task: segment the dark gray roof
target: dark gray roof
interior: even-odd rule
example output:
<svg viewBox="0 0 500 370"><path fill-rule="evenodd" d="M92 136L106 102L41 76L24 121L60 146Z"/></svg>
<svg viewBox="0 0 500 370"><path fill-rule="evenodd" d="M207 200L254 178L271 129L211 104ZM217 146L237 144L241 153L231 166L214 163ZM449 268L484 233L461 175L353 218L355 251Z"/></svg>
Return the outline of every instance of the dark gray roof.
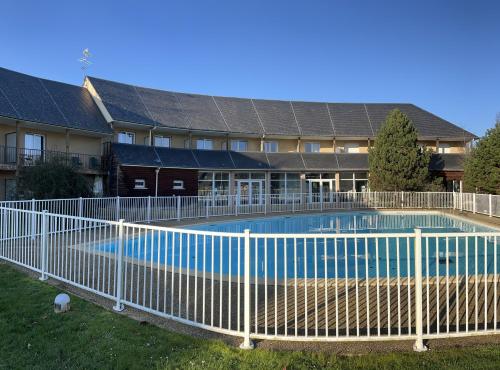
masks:
<svg viewBox="0 0 500 370"><path fill-rule="evenodd" d="M244 152L188 149L166 148L153 147L141 145L112 143L111 149L120 165L142 166L172 168L208 169L219 170L268 170L291 171L368 171L368 154L330 153L278 153ZM430 167L433 171L456 171L463 170L462 163L464 156L460 154L433 154Z"/></svg>
<svg viewBox="0 0 500 370"><path fill-rule="evenodd" d="M349 137L365 138L374 137L390 109L397 108L406 113L413 122L422 138L461 139L469 140L476 136L447 121L411 104L320 103L220 97L164 91L133 86L101 79L88 77L114 120L149 125L155 125L173 128L258 135Z"/></svg>
<svg viewBox="0 0 500 370"><path fill-rule="evenodd" d="M81 87L35 77L5 69L0 67L0 116L6 117L18 120L34 122L108 134L113 132L102 115L87 89Z"/></svg>

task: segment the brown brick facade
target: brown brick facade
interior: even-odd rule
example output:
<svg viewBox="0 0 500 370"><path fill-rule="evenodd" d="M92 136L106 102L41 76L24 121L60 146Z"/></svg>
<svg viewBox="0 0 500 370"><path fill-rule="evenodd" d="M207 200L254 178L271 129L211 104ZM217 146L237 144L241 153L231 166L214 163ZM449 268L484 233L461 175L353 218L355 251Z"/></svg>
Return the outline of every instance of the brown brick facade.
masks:
<svg viewBox="0 0 500 370"><path fill-rule="evenodd" d="M118 166L116 175L117 177L116 188L119 196L155 196L155 191L156 177L155 168L147 167L123 166ZM198 171L185 169L169 169L161 168L158 177L158 196L164 196L179 195L186 196L197 195L198 189ZM135 179L145 179L146 189L135 189ZM174 180L182 180L184 183L184 190L173 190Z"/></svg>

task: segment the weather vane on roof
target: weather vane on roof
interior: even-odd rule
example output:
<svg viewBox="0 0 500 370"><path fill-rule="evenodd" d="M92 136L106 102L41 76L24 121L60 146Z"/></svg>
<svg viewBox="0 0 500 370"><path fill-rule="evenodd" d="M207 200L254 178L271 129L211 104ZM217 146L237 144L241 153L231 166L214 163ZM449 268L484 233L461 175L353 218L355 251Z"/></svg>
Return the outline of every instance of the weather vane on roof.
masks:
<svg viewBox="0 0 500 370"><path fill-rule="evenodd" d="M88 48L85 48L82 53L82 57L77 60L81 63L81 68L84 73L85 75L87 70L87 69L92 63L90 60L90 59L92 55L89 50Z"/></svg>

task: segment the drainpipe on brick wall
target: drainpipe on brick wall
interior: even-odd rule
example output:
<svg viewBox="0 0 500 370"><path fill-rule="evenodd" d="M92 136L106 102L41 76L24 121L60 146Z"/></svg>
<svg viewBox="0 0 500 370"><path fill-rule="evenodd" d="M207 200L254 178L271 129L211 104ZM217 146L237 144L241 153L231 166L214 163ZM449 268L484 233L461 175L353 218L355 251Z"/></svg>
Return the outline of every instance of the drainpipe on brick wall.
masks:
<svg viewBox="0 0 500 370"><path fill-rule="evenodd" d="M159 196L158 195L158 179L160 168L156 168L155 171L156 176L155 183L155 197Z"/></svg>

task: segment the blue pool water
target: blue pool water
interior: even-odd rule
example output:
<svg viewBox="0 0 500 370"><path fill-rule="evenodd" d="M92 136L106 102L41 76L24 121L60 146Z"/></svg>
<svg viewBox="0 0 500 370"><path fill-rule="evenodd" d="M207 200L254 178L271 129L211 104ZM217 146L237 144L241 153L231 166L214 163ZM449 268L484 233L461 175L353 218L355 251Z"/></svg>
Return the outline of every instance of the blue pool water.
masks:
<svg viewBox="0 0 500 370"><path fill-rule="evenodd" d="M241 232L245 229L250 229L252 233L270 233L289 234L322 233L325 237L315 239L307 237L292 238L284 237L267 239L251 238L251 276L270 279L297 278L339 278L406 277L414 275L414 239L410 237L374 237L381 233L387 234L411 232L417 227L424 232L486 232L492 229L436 213L402 213L350 212L282 217L272 217L194 225L186 228L200 230L226 232ZM244 238L195 235L182 235L172 232L151 231L146 234L126 236L124 254L153 266L166 265L192 272L197 270L198 276L227 275L243 275ZM495 245L494 237L451 237L423 238L422 251L423 274L431 276L459 275L499 271L494 265ZM328 234L373 234L373 237L348 237L337 239L328 238ZM116 242L111 242L100 246L101 250L115 252Z"/></svg>

